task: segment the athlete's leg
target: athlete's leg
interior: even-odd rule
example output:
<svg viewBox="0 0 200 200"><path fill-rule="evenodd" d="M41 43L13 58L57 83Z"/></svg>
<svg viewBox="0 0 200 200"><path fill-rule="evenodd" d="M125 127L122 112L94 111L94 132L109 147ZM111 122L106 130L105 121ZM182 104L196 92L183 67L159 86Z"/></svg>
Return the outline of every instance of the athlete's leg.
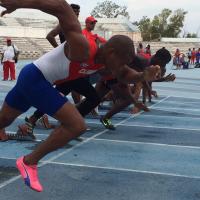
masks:
<svg viewBox="0 0 200 200"><path fill-rule="evenodd" d="M20 111L14 108L13 108L10 106L5 102L4 102L2 107L0 111L0 129L3 129L11 124L17 117L23 113L23 112Z"/></svg>
<svg viewBox="0 0 200 200"><path fill-rule="evenodd" d="M80 113L82 116L86 116L88 114L101 102L101 97L100 99L99 95L95 89L89 81L89 79L85 78L80 78L82 79L78 79L74 82L73 89L74 90L80 94L86 97L85 99L81 101L81 103L77 105L77 108Z"/></svg>
<svg viewBox="0 0 200 200"><path fill-rule="evenodd" d="M42 191L42 187L37 177L37 169L36 165L40 159L48 153L57 149L64 146L67 142L76 137L80 135L86 128L86 126L83 119L75 107L75 106L68 102L64 96L60 94L58 90L52 87L50 83L46 80L37 67L32 64L22 69L21 74L18 79L18 89L22 92L24 99L30 103L33 106L53 117L54 117L61 122L61 125L55 129L45 142L44 142L39 146L30 154L26 156L17 160L17 166L24 180L30 179L26 184L33 189L37 191ZM31 73L33 76L26 76ZM11 103L16 104L12 100ZM21 105L15 105L19 107ZM40 98L37 97L40 96Z"/></svg>
<svg viewBox="0 0 200 200"><path fill-rule="evenodd" d="M22 112L11 107L5 102L4 103L0 111L0 139L1 141L5 141L9 139L8 135L6 133L5 128L11 124L21 113Z"/></svg>
<svg viewBox="0 0 200 200"><path fill-rule="evenodd" d="M72 91L71 94L72 97L75 104L76 104L80 103L81 99L82 98L80 94L74 91Z"/></svg>
<svg viewBox="0 0 200 200"><path fill-rule="evenodd" d="M86 130L86 126L83 119L80 114L75 107L75 106L68 102L67 102L55 113L54 117L61 122L61 125L53 130L50 136L30 154L25 156L24 162L29 165L34 165L38 163L40 159L44 157L46 154L64 146L65 145L71 140L77 137Z"/></svg>
<svg viewBox="0 0 200 200"><path fill-rule="evenodd" d="M18 81L14 88L8 93L6 97L2 107L0 111L0 128L1 130L8 126L21 114L26 111L30 108L30 104L29 103L24 97L20 91L19 88L20 82L19 84L21 78L19 77ZM4 130L3 131L4 133Z"/></svg>
<svg viewBox="0 0 200 200"><path fill-rule="evenodd" d="M119 83L114 83L116 84L112 84L111 87L112 90L116 100L115 102L108 112L103 116L102 117L100 121L101 121L104 126L108 129L115 130L115 128L112 124L110 120L112 117L114 115L120 112L121 111L133 102L133 100L130 94L129 88L127 84L123 85L121 88Z"/></svg>

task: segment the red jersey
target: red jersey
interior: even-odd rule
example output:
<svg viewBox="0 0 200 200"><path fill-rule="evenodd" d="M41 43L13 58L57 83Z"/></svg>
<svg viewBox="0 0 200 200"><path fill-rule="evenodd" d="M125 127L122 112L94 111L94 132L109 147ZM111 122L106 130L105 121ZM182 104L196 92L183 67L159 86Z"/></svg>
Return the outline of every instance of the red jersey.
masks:
<svg viewBox="0 0 200 200"><path fill-rule="evenodd" d="M85 62L82 63L78 62L71 62L69 68L69 76L65 79L57 81L56 82L55 84L60 84L64 82L74 80L80 78L86 77L96 72L104 66L103 64L96 64L95 62L95 58L98 48L95 39L96 38L92 36L90 37L86 37L89 43L89 59Z"/></svg>
<svg viewBox="0 0 200 200"><path fill-rule="evenodd" d="M150 59L151 58L151 54L143 52L140 52L139 55L147 59Z"/></svg>

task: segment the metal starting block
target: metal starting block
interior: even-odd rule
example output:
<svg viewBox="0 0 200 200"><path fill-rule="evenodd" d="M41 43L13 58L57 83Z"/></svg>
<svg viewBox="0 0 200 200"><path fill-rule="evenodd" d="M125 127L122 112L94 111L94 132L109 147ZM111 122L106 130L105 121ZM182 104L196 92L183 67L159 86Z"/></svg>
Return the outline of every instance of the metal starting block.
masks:
<svg viewBox="0 0 200 200"><path fill-rule="evenodd" d="M32 134L23 134L23 133L19 131L17 132L12 132L0 133L0 141L14 140L21 141L36 141L36 137Z"/></svg>

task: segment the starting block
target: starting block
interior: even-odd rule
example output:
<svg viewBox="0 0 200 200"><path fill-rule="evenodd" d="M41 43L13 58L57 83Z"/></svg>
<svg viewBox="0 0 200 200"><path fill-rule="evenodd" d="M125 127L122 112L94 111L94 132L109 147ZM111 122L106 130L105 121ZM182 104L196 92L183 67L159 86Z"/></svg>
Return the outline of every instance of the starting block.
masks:
<svg viewBox="0 0 200 200"><path fill-rule="evenodd" d="M36 136L35 138L34 134L23 134L23 133L19 131L17 132L1 132L0 135L0 141L4 142L5 141L10 140L25 141L36 141Z"/></svg>

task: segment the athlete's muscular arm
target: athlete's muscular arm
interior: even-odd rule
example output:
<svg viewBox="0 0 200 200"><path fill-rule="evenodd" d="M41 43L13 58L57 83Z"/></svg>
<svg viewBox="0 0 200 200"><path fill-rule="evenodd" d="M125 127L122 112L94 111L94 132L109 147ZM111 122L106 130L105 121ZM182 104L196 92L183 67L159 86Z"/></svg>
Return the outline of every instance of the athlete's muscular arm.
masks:
<svg viewBox="0 0 200 200"><path fill-rule="evenodd" d="M59 22L60 25L62 29L66 39L69 45L66 46L66 48L70 48L64 52L68 52L66 56L71 60L76 61L81 61L81 62L88 59L89 53L89 45L87 41L83 35L82 34L81 27L76 15L75 14L69 4L64 0L49 0L45 1L37 0L0 0L0 6L2 6L7 9L5 10L1 13L2 16L8 13L10 13L14 11L19 8L28 8L37 9L49 14L50 14L58 18Z"/></svg>
<svg viewBox="0 0 200 200"><path fill-rule="evenodd" d="M149 67L142 72L137 72L136 70L132 69L131 68L127 66L123 66L123 67L117 69L119 70L113 70L112 73L120 82L125 83L131 83L143 81L148 81L157 80L160 76L160 67L158 66L153 66Z"/></svg>
<svg viewBox="0 0 200 200"><path fill-rule="evenodd" d="M59 24L47 34L46 38L49 42L54 48L58 46L58 45L55 38L62 30Z"/></svg>

